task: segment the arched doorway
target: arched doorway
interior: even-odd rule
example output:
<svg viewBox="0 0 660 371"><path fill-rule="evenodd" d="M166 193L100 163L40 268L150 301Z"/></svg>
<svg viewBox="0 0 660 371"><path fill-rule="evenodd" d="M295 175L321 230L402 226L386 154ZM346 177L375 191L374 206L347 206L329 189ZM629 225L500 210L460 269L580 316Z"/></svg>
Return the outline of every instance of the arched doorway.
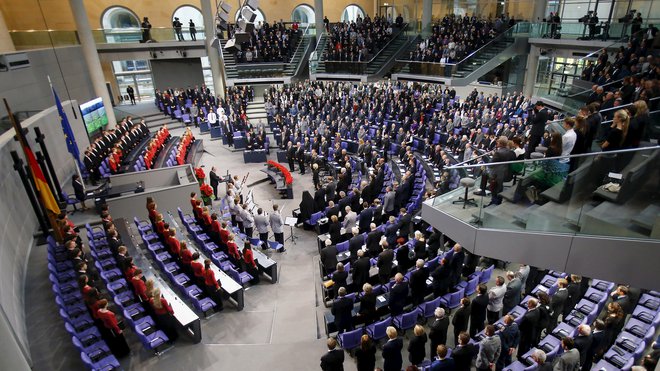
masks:
<svg viewBox="0 0 660 371"><path fill-rule="evenodd" d="M140 22L138 17L134 12L127 8L120 6L113 6L104 11L101 18L101 26L104 30L105 42L109 43L130 42L139 42L142 37L140 27Z"/></svg>
<svg viewBox="0 0 660 371"><path fill-rule="evenodd" d="M183 25L183 31L184 39L188 40L193 38L190 32L190 20L194 23L196 32L195 33L195 39L205 39L204 28L204 21L203 16L200 10L194 6L188 5L183 5L176 9L172 16L172 19L179 18L179 20Z"/></svg>
<svg viewBox="0 0 660 371"><path fill-rule="evenodd" d="M310 6L306 4L300 4L293 10L291 18L292 22L297 22L302 24L313 23L315 22L315 13L314 9Z"/></svg>
<svg viewBox="0 0 660 371"><path fill-rule="evenodd" d="M352 4L346 7L342 13L341 20L343 22L354 22L358 17L365 18L365 13L362 8L356 5Z"/></svg>

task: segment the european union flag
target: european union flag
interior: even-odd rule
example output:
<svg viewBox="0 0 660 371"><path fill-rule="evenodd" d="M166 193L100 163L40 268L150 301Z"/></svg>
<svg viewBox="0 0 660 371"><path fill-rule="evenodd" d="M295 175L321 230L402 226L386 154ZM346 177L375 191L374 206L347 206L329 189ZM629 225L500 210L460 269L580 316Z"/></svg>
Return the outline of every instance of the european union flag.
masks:
<svg viewBox="0 0 660 371"><path fill-rule="evenodd" d="M53 87L53 92L57 108L59 114L64 135L68 151L70 152L75 159L81 171L84 170L84 166L80 160L80 155L78 147L76 142L75 137L66 114L65 113L60 100L54 88Z"/></svg>

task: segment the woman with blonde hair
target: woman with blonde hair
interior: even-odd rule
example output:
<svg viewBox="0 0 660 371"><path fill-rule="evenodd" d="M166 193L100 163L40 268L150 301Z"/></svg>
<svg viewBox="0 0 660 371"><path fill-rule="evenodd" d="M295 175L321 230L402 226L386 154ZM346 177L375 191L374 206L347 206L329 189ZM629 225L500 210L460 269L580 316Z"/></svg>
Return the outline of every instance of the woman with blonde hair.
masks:
<svg viewBox="0 0 660 371"><path fill-rule="evenodd" d="M155 288L153 291L153 295L149 300L150 303L154 311L155 316L155 320L159 328L166 334L169 339L169 343L174 342L178 337L178 335L174 321L173 315L174 313L172 308L168 302L162 296L159 288Z"/></svg>
<svg viewBox="0 0 660 371"><path fill-rule="evenodd" d="M423 327L419 325L415 325L414 330L414 337L410 341L408 347L409 356L408 358L412 365L419 365L424 361L425 355L425 349L428 338Z"/></svg>
<svg viewBox="0 0 660 371"><path fill-rule="evenodd" d="M622 109L615 112L610 131L605 141L601 145L602 151L612 151L621 149L625 140L627 135L630 122L630 118L628 112Z"/></svg>
<svg viewBox="0 0 660 371"><path fill-rule="evenodd" d="M644 138L646 129L650 124L649 110L646 102L642 100L639 100L633 103L634 115L630 121L628 132L624 140L623 148L635 148L639 147L641 140Z"/></svg>

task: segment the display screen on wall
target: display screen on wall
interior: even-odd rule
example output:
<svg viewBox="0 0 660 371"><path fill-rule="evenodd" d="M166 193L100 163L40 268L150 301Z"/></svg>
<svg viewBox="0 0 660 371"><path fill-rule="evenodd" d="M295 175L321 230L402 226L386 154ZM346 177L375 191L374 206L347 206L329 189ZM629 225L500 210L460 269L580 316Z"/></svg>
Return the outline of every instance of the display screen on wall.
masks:
<svg viewBox="0 0 660 371"><path fill-rule="evenodd" d="M100 97L79 105L88 134L89 138L97 135L108 123L108 118L101 98Z"/></svg>

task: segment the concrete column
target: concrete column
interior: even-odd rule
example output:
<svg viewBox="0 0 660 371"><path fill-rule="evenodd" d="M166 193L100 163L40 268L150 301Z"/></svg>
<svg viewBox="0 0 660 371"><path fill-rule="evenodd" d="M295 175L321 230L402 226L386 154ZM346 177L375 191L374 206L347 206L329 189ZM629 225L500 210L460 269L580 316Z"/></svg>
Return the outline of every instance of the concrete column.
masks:
<svg viewBox="0 0 660 371"><path fill-rule="evenodd" d="M526 70L524 80L524 87L523 92L526 97L529 97L533 95L535 81L538 69L539 60L540 52L540 48L536 46L531 45L529 53L527 59Z"/></svg>
<svg viewBox="0 0 660 371"><path fill-rule="evenodd" d="M202 0L201 2L204 21L205 35L205 45L212 73L215 95L223 97L225 96L225 84L223 71L224 67L224 62L221 56L221 51L213 47L212 44L216 36L215 31L215 15L216 9L211 4L211 0ZM218 42L218 48L222 47Z"/></svg>
<svg viewBox="0 0 660 371"><path fill-rule="evenodd" d="M433 0L423 0L422 16L421 21L421 31L424 32L428 30L430 30L431 22L432 24L433 4Z"/></svg>
<svg viewBox="0 0 660 371"><path fill-rule="evenodd" d="M74 16L76 26L84 57L88 67L95 94L101 97L107 114L109 124L115 125L116 121L109 93L106 87L105 79L87 15L83 0L69 0L70 5Z"/></svg>
<svg viewBox="0 0 660 371"><path fill-rule="evenodd" d="M324 17L323 0L314 0L315 23L317 39L319 38L323 31L324 27Z"/></svg>
<svg viewBox="0 0 660 371"><path fill-rule="evenodd" d="M12 40L2 12L0 8L0 52L11 52L15 51L15 47Z"/></svg>
<svg viewBox="0 0 660 371"><path fill-rule="evenodd" d="M546 14L547 4L547 0L536 0L534 1L533 2L533 15L531 19L529 20L532 22L540 22L550 14Z"/></svg>

